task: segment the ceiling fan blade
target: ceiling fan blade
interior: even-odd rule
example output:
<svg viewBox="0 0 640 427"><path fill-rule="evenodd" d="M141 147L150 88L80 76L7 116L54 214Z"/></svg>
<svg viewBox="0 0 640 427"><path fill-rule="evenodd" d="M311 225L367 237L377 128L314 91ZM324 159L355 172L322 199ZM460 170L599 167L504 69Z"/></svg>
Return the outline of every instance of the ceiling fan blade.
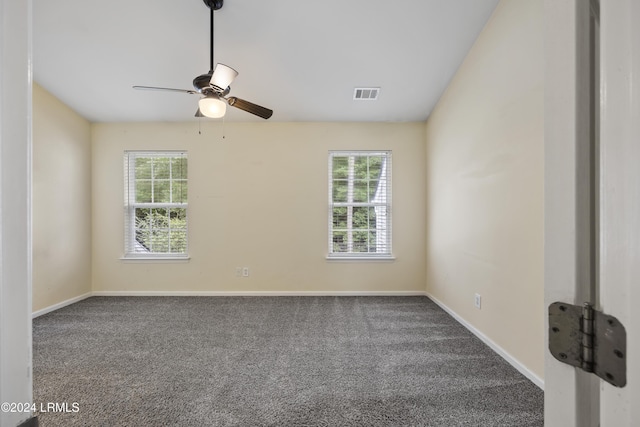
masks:
<svg viewBox="0 0 640 427"><path fill-rule="evenodd" d="M167 91L184 93L191 94L198 94L198 92L193 90L189 90L170 88L159 87L139 86L133 86L133 89L140 90L162 91Z"/></svg>
<svg viewBox="0 0 640 427"><path fill-rule="evenodd" d="M200 110L200 108L198 108L195 114L195 117L205 117Z"/></svg>
<svg viewBox="0 0 640 427"><path fill-rule="evenodd" d="M242 99L235 97L228 97L227 101L229 105L250 113L260 117L264 119L268 119L273 115L273 110L266 108Z"/></svg>
<svg viewBox="0 0 640 427"><path fill-rule="evenodd" d="M232 68L225 65L226 64L217 63L215 69L210 80L210 85L218 92L223 92L233 81L238 75L238 72Z"/></svg>

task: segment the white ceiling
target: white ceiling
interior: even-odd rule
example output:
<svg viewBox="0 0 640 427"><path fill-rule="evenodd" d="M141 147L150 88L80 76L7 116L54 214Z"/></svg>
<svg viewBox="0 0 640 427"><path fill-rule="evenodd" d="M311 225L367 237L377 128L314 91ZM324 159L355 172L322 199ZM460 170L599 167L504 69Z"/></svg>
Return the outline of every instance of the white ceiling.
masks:
<svg viewBox="0 0 640 427"><path fill-rule="evenodd" d="M275 110L271 121L422 121L426 119L496 6L498 0L273 0L226 0L223 8L215 12L215 61L229 65L240 72L231 86L231 94ZM209 71L209 10L202 0L41 0L33 2L33 58L34 80L91 122L150 121L194 121L198 95L132 90L132 85L140 85L192 89L192 78ZM353 91L356 86L382 87L377 101L352 101ZM227 121L260 121L264 120L234 108L228 108Z"/></svg>

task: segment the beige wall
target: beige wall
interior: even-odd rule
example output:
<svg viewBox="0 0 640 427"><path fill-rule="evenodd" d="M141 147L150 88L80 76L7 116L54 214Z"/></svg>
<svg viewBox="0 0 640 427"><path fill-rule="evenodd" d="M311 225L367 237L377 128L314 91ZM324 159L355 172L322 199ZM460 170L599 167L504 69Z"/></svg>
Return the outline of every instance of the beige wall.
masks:
<svg viewBox="0 0 640 427"><path fill-rule="evenodd" d="M203 123L200 135L197 123L98 124L92 126L93 158L93 290L98 292L121 291L389 291L424 291L425 225L426 205L424 123L385 124L270 123ZM389 149L393 151L393 251L397 259L392 262L327 262L327 173L328 151L333 149ZM147 150L151 149L183 149L188 151L189 167L189 247L190 261L185 263L129 262L121 260L123 253L123 150ZM250 267L250 278L236 277L236 267Z"/></svg>
<svg viewBox="0 0 640 427"><path fill-rule="evenodd" d="M91 128L89 123L38 85L33 84L33 195L32 199L33 219L33 310L36 311L85 294L91 291Z"/></svg>
<svg viewBox="0 0 640 427"><path fill-rule="evenodd" d="M543 8L541 0L503 1L499 5L426 124L428 208L427 225L427 291L539 377L543 378L544 326L543 252ZM474 308L474 293L482 295L482 310Z"/></svg>

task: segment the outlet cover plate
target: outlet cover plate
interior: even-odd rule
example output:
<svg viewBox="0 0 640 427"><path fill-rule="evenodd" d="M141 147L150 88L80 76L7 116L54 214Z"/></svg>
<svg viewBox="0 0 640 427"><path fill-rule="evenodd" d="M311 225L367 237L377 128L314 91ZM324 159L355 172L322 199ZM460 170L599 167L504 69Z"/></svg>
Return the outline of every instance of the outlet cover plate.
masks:
<svg viewBox="0 0 640 427"><path fill-rule="evenodd" d="M474 304L476 308L481 309L481 295L476 293L474 299Z"/></svg>

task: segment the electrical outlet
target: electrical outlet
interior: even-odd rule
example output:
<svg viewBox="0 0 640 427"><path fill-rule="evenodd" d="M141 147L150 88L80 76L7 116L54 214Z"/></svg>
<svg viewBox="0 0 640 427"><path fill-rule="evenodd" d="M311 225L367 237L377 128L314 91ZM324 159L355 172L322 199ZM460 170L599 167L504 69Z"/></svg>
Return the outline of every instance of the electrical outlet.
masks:
<svg viewBox="0 0 640 427"><path fill-rule="evenodd" d="M477 293L476 292L474 299L474 304L477 309L481 309L481 295Z"/></svg>
<svg viewBox="0 0 640 427"><path fill-rule="evenodd" d="M242 267L236 267L236 277L241 277L242 275Z"/></svg>
<svg viewBox="0 0 640 427"><path fill-rule="evenodd" d="M245 277L249 277L249 267L243 267L242 270L242 276Z"/></svg>

